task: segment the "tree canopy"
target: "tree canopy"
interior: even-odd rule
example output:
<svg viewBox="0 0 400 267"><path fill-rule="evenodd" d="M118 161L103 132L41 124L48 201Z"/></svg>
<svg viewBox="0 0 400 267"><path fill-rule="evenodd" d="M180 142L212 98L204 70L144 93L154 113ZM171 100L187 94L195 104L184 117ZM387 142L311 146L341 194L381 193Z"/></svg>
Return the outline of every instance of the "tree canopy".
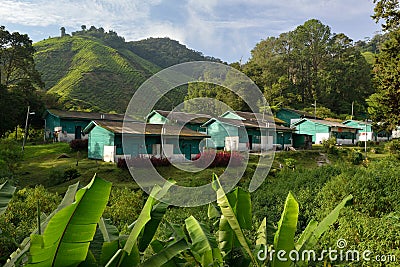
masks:
<svg viewBox="0 0 400 267"><path fill-rule="evenodd" d="M18 125L22 125L25 121L25 117L27 106L30 106L39 113L43 106L36 89L44 87L39 73L35 68L35 64L33 59L34 49L31 41L27 35L16 32L11 33L2 26L0 28L0 119L0 137L7 131L12 129Z"/></svg>
<svg viewBox="0 0 400 267"><path fill-rule="evenodd" d="M369 97L368 102L369 106L368 110L371 118L381 128L392 130L396 128L400 123L400 72L399 68L400 64L400 17L399 4L398 0L382 0L376 2L375 13L373 17L376 21L384 20L382 26L383 30L388 32L389 39L385 41L374 65L374 81L376 85L377 91Z"/></svg>

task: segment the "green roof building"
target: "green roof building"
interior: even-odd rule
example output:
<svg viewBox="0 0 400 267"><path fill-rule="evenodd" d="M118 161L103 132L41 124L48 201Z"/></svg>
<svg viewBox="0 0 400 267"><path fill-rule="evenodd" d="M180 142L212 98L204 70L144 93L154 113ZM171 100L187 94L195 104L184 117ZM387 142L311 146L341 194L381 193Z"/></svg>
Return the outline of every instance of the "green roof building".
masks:
<svg viewBox="0 0 400 267"><path fill-rule="evenodd" d="M166 157L172 160L178 160L191 159L201 151L200 143L207 135L193 131L185 127L175 126L156 124L148 124L140 122L127 122L123 125L123 121L100 121L94 120L82 131L89 136L88 145L88 157L92 159L100 159L109 162L114 162L119 158L125 157L132 158L142 156Z"/></svg>
<svg viewBox="0 0 400 267"><path fill-rule="evenodd" d="M303 118L293 124L297 134L304 134L312 136L312 142L315 144L321 144L323 140L325 140L331 137L335 137L338 144L354 144L357 140L357 134L360 129L356 127L349 126L338 122L329 121L325 120L318 120L306 118Z"/></svg>
<svg viewBox="0 0 400 267"><path fill-rule="evenodd" d="M44 127L46 139L54 139L55 133L56 133L57 141L63 141L68 142L74 139L83 139L88 138L81 131L93 120L124 121L124 115L120 114L95 113L89 112L67 111L53 109L47 109L43 116L45 124Z"/></svg>

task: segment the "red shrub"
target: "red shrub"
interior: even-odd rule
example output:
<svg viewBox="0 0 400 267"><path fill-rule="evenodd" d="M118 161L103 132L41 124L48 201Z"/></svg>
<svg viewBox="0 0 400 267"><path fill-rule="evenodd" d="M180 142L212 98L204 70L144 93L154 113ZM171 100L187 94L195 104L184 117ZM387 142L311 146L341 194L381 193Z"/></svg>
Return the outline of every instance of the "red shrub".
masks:
<svg viewBox="0 0 400 267"><path fill-rule="evenodd" d="M149 167L149 160L154 167L167 166L171 166L171 162L167 159L169 158L162 157L164 158L157 158L153 156L153 157L149 158L141 156L138 157L136 157L125 160L125 158L119 158L117 163L117 167L124 169L128 169L128 165L130 167L135 167L140 168Z"/></svg>
<svg viewBox="0 0 400 267"><path fill-rule="evenodd" d="M74 139L69 143L70 147L73 151L87 151L88 149L88 139Z"/></svg>
<svg viewBox="0 0 400 267"><path fill-rule="evenodd" d="M195 166L202 168L207 167L207 164L209 164L208 168L209 167L227 167L230 161L231 161L231 166L239 166L241 165L243 160L243 156L238 152L232 151L233 152L223 151L219 151L215 153L214 151L206 151L204 152L196 155L193 159Z"/></svg>

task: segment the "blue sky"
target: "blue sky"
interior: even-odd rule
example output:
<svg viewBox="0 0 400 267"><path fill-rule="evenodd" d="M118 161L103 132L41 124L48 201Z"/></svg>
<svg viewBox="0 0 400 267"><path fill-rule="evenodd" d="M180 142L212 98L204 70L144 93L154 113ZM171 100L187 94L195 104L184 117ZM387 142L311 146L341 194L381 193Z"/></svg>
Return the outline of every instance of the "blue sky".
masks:
<svg viewBox="0 0 400 267"><path fill-rule="evenodd" d="M374 36L381 29L370 17L373 12L373 0L249 0L245 1L231 0L127 0L0 0L0 24L6 26L6 30L27 33L34 42L50 37L59 36L61 26L65 27L67 32L79 30L81 25L102 27L106 30L114 30L128 41L141 39L149 37L168 37L179 41L190 48L202 52L206 55L217 57L228 62L240 61L246 62L250 56L251 49L262 39L292 30L306 21L313 18L318 19L323 23L330 26L333 33L344 33L355 41Z"/></svg>

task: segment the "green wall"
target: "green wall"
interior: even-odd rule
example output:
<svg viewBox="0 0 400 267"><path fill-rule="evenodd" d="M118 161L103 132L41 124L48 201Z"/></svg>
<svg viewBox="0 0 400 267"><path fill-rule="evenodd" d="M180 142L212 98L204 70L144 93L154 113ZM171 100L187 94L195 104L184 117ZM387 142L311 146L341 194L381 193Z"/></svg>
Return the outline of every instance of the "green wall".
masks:
<svg viewBox="0 0 400 267"><path fill-rule="evenodd" d="M164 124L167 120L166 118L158 113L154 113L151 117L148 118L148 123L153 124Z"/></svg>
<svg viewBox="0 0 400 267"><path fill-rule="evenodd" d="M114 133L111 132L101 127L97 126L95 126L91 131L89 135L88 146L88 158L95 159L103 159L104 147L105 145L110 146L114 146Z"/></svg>
<svg viewBox="0 0 400 267"><path fill-rule="evenodd" d="M298 134L305 134L312 135L312 141L315 142L316 138L316 133L329 133L329 126L324 125L307 120L306 120L301 123L295 126Z"/></svg>
<svg viewBox="0 0 400 267"><path fill-rule="evenodd" d="M301 115L300 115L295 112L288 110L284 109L280 109L276 114L276 116L277 118L282 120L286 122L285 125L286 126L290 126L290 123L291 119L300 119L301 117Z"/></svg>
<svg viewBox="0 0 400 267"><path fill-rule="evenodd" d="M211 138L211 139L216 147L217 148L224 148L225 146L225 137L230 136L239 136L238 127L222 123L219 121L213 121L215 122L209 124L207 127L207 133Z"/></svg>

